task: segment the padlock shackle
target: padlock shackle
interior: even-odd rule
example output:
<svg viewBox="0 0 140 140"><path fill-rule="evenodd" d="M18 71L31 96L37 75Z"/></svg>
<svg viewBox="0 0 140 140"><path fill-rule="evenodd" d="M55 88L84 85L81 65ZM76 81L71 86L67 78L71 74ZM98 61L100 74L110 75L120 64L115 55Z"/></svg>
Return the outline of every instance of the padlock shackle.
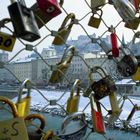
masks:
<svg viewBox="0 0 140 140"><path fill-rule="evenodd" d="M80 80L78 79L76 79L70 91L70 96L72 97L74 93L75 88L76 88L76 92L77 94L75 95L79 96L80 94Z"/></svg>
<svg viewBox="0 0 140 140"><path fill-rule="evenodd" d="M46 123L45 120L44 116L40 114L31 114L25 117L26 122L27 120L31 120L34 119L32 120L36 119L40 120L40 124L39 128L35 131L36 133L40 134L43 132L40 130L43 130L45 126Z"/></svg>
<svg viewBox="0 0 140 140"><path fill-rule="evenodd" d="M60 62L60 64L64 63L62 64L66 64L70 63L75 53L75 48L72 44L72 46L69 46L65 51ZM67 59L65 58L67 57L69 52L71 53Z"/></svg>
<svg viewBox="0 0 140 140"><path fill-rule="evenodd" d="M73 22L75 19L75 14L73 13L71 13L67 15L62 24L60 28L59 27L59 31L60 31L67 27L68 30L70 30L72 27L74 23ZM69 25L67 26L65 25L67 24L69 20L71 20Z"/></svg>
<svg viewBox="0 0 140 140"><path fill-rule="evenodd" d="M15 105L12 101L5 97L0 96L0 102L3 102L9 105L12 111L13 116L14 118L18 117L18 113L17 109Z"/></svg>
<svg viewBox="0 0 140 140"><path fill-rule="evenodd" d="M18 93L18 98L17 103L20 103L23 92L23 89L26 88L28 89L27 93L27 97L30 97L31 83L29 79L25 79L19 88Z"/></svg>
<svg viewBox="0 0 140 140"><path fill-rule="evenodd" d="M92 10L93 16L96 15L97 15L101 18L103 14L103 13L102 9L97 8L99 9L95 10L95 9ZM99 11L102 13L100 14L96 13Z"/></svg>
<svg viewBox="0 0 140 140"><path fill-rule="evenodd" d="M78 118L76 117L80 117L83 122L85 123L85 116L84 112L75 112L77 113L73 113L64 118L64 119L61 126L61 132L63 133L64 132L66 127L72 120Z"/></svg>
<svg viewBox="0 0 140 140"><path fill-rule="evenodd" d="M104 68L103 70L103 68L99 66L96 66L92 68L93 73L95 73L95 72L99 73L102 77L107 76L107 72L106 72ZM97 70L101 70L102 73L101 73Z"/></svg>
<svg viewBox="0 0 140 140"><path fill-rule="evenodd" d="M48 130L46 134L40 139L43 140L50 140L50 137L51 139L54 135L54 132L52 130Z"/></svg>
<svg viewBox="0 0 140 140"><path fill-rule="evenodd" d="M59 4L61 8L63 6L64 2L64 0L60 0Z"/></svg>

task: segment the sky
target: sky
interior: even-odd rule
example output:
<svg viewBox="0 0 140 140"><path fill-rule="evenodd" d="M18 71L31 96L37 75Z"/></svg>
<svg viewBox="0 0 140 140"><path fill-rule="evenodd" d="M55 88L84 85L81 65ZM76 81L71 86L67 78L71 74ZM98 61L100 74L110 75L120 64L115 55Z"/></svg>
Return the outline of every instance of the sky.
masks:
<svg viewBox="0 0 140 140"><path fill-rule="evenodd" d="M64 0L64 4L63 6L68 13L75 13L76 17L76 19L80 19L86 15L90 10L88 6L86 5L85 0L76 0L78 1L72 0ZM121 22L121 18L120 17L113 6L109 4L108 4L103 7L103 15L102 17L107 24L109 26L114 25L115 27L120 20ZM86 30L90 35L95 33L98 36L102 35L103 32L107 30L107 29L103 23L102 21L98 29L88 26L88 24L90 17L93 14L89 14L88 16L81 21L80 22ZM57 31L61 25L66 15L62 9L62 14L54 18L46 24L48 28L52 30ZM131 30L124 27L124 23L121 23L116 30L117 35L120 37L121 40L123 34L124 36L124 37L126 41L130 41L131 40L133 36L133 32ZM76 38L80 35L86 35L85 31L78 25L74 25L68 39L78 39ZM0 19L2 19L6 17L9 17L9 12L8 14L7 6L10 5L10 0L3 0L3 3L0 4L0 10L1 16L0 14ZM54 38L55 37L50 36L44 40L41 44L37 46L37 50L41 53L42 49L47 47L50 46ZM31 44L34 45L39 42L42 38L51 33L44 27L40 29L41 39L38 40L32 43L30 42L22 41L25 43ZM9 53L10 58L15 55L18 51L24 47L21 43L17 40L15 45L13 51ZM33 1L27 0L25 0L27 7L29 7L35 3L37 1L35 0L31 0ZM21 53L16 57L23 57L32 53L30 52L25 51ZM11 28L12 30L12 26L11 24L6 24ZM108 35L111 33L107 32L104 36ZM90 2L90 0L86 0L88 1L89 4ZM4 30L6 32L8 31L3 29L1 30Z"/></svg>

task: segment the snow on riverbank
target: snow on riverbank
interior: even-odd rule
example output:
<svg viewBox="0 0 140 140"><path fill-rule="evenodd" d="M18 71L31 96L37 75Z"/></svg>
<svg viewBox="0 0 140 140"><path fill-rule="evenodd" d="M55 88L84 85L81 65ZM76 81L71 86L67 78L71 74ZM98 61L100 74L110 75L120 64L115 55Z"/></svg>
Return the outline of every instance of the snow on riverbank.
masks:
<svg viewBox="0 0 140 140"><path fill-rule="evenodd" d="M43 94L42 95L37 91L36 90L32 90L31 95L31 107L32 109L45 110L47 108L59 108L61 107L59 105L63 105L61 106L66 107L66 102L70 94L70 92L65 92L64 96L58 101L57 102L58 105L55 106L50 106L49 103L50 100L57 100L62 96L64 92L60 91L53 91L41 90L39 91ZM127 117L131 111L133 107L132 103L128 100L126 100L122 109L123 110L120 116L121 121L122 120L126 120ZM79 111L83 111L83 110L87 105L89 103L89 99L82 96L80 98ZM131 125L135 125L139 123L140 123L140 111L136 111L131 121ZM108 97L101 99L101 103L109 110L111 109ZM139 106L140 106L140 97L130 97L131 101ZM85 113L90 114L91 109L90 108L90 104L84 111ZM108 113L105 111L106 110L102 108L103 115L105 116ZM16 102L17 98L17 97L12 100L15 102ZM27 95L23 95L24 98ZM47 100L45 99L46 97L47 99Z"/></svg>

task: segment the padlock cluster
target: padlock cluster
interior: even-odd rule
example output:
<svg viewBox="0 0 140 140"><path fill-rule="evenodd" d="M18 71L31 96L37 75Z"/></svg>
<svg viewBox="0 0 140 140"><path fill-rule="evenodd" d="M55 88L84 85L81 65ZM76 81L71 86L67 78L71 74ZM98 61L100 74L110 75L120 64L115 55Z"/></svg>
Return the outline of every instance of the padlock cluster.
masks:
<svg viewBox="0 0 140 140"><path fill-rule="evenodd" d="M11 31L12 34L8 34L0 31L0 49L7 51L12 51L16 41L18 38L25 47L25 50L35 51L45 63L45 64L49 66L52 72L51 76L48 82L55 85L55 84L60 83L65 79L68 83L70 87L70 95L67 99L65 104L60 104L59 102L65 94L65 91L60 98L50 100L38 89L31 84L32 83L28 78L24 81L20 81L16 75L14 75L16 79L20 84L17 101L14 103L10 100L4 97L0 97L0 101L8 104L13 112L14 119L9 120L4 122L0 122L0 139L21 139L22 135L24 135L24 139L30 140L37 139L37 140L62 139L70 140L83 138L87 134L87 129L91 129L91 132L96 132L105 136L107 126L117 128L116 124L119 120L121 125L120 125L119 129L133 132L139 134L140 132L137 128L133 128L130 124L136 111L140 111L140 107L136 104L126 95L119 95L119 100L116 93L117 89L114 80L110 74L105 71L101 66L90 66L86 64L89 70L89 84L83 89L80 79L77 79L72 83L66 75L66 73L72 62L74 57L79 55L74 45L67 44L68 37L73 29L73 25L80 25L90 39L91 43L95 43L99 45L105 53L108 59L110 59L114 61L118 71L122 78L126 78L130 77L135 81L140 81L140 56L135 56L133 52L130 48L135 43L135 39L140 37L137 30L140 22L139 13L139 8L140 0L90 0L90 2L85 1L89 8L90 12L92 15L87 23L91 27L98 29L101 23L105 24L106 32L110 32L111 48L101 39L104 34L97 38L92 38L81 24L74 13L69 13L63 8L63 3L67 1L60 0L60 3L56 0L37 0L29 9L23 0L15 1L11 0L12 3L8 7L10 18L6 18L0 21L0 28L6 28ZM46 102L46 106L42 109L37 110L43 112L49 106L60 106L60 114L63 113L64 118L59 132L55 133L54 131L50 130L46 132L44 130L46 123L44 116L37 114L31 114L30 108L32 99L31 92L32 89L37 90ZM37 47L40 42L35 45L24 44L22 40L27 41L31 43L41 38L40 31L41 27L46 27L46 28L54 38L52 44L56 46L62 45L66 46L64 53L60 61L54 66L49 65L33 47ZM107 5L112 5L116 10L122 19L116 27L112 25L109 27L102 17L104 12L103 7ZM131 44L126 44L121 41L120 40L117 34L116 29L121 22L124 22L124 28L129 28L135 33ZM53 31L47 27L47 23L55 17L61 14L63 10L67 14L58 31ZM125 121L120 119L120 114L124 111L123 109L126 99L131 103L133 107ZM89 101L83 111L79 113L79 103L81 99L81 96ZM88 121L86 121L86 115L84 112L86 108L90 108L91 112L90 114L92 127L90 126ZM28 133L26 127L29 124L38 128L33 134ZM108 96L111 108L109 110L101 101ZM79 127L75 127L73 131L67 130L71 122L73 122L74 126L78 123ZM95 73L100 75L101 79L96 82L93 77ZM5 25L10 22L12 23L14 32L12 31ZM40 119L40 124L39 128L35 123L31 123L35 119ZM22 99L23 89L26 88L27 95ZM102 110L103 108L107 111L107 115L103 116ZM7 69L3 63L0 66ZM121 42L121 47L117 46ZM80 57L85 62L85 61Z"/></svg>

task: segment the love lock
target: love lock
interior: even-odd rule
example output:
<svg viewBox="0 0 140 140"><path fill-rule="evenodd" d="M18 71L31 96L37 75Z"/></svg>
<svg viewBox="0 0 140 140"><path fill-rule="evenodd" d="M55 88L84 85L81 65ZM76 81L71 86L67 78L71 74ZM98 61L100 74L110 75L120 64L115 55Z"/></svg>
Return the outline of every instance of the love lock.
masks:
<svg viewBox="0 0 140 140"><path fill-rule="evenodd" d="M26 79L22 84L19 89L18 94L18 98L16 104L19 116L22 117L26 117L30 112L30 104L31 100L30 93L31 87L31 83L29 79ZM26 88L27 88L27 96L23 98L22 99L23 89Z"/></svg>
<svg viewBox="0 0 140 140"><path fill-rule="evenodd" d="M25 2L24 3L20 0L17 2L12 3L10 6L8 6L9 13L11 18L15 33L16 37L19 37L27 41L30 41L31 42L36 40L40 38L40 36L37 24L33 13L31 9L26 7Z"/></svg>
<svg viewBox="0 0 140 140"><path fill-rule="evenodd" d="M75 17L76 16L72 13L71 13L67 15L63 22L61 26L58 30L58 35L56 35L52 43L52 44L57 45L61 45L65 43L71 31L71 29L74 23ZM69 20L71 20L69 24L66 26L66 24L67 24Z"/></svg>
<svg viewBox="0 0 140 140"><path fill-rule="evenodd" d="M29 140L28 137L27 130L25 125L24 118L18 116L18 114L17 109L15 105L12 101L7 98L0 96L0 102L5 102L3 103L9 104L7 105L11 108L12 112L14 118L8 120L0 121L0 139L3 140Z"/></svg>
<svg viewBox="0 0 140 140"><path fill-rule="evenodd" d="M91 0L91 8L92 10L100 7L101 6L105 5L106 0Z"/></svg>
<svg viewBox="0 0 140 140"><path fill-rule="evenodd" d="M102 19L101 20L102 16L102 12L103 13L101 9L97 10L101 12L101 14L96 13L93 13L93 14L90 18L89 22L88 23L89 26L93 27L98 28L100 24ZM96 15L100 17L96 17L95 16L96 14L98 14ZM97 12L97 11L96 10L96 12Z"/></svg>
<svg viewBox="0 0 140 140"><path fill-rule="evenodd" d="M48 22L55 17L62 13L60 7L62 7L64 0L60 0L59 4L57 1L58 0L37 0L37 4L36 2L35 4L31 6L31 11L32 9L35 15L35 18L37 22L39 29L42 27Z"/></svg>
<svg viewBox="0 0 140 140"><path fill-rule="evenodd" d="M119 14L124 21L127 22L127 21L135 19L135 16L136 12L135 8L132 3L131 4L129 0L112 0L112 3Z"/></svg>
<svg viewBox="0 0 140 140"><path fill-rule="evenodd" d="M105 73L105 70L98 66L96 66L95 65L94 70L96 73L97 71L102 77L103 78L98 81L93 82L93 85L92 83L91 87L95 94L94 93L94 98L97 100L99 100L109 95L113 92L117 90L116 89L115 83L110 75L107 75L106 71ZM103 74L102 74L99 72L98 71L99 69L101 70Z"/></svg>
<svg viewBox="0 0 140 140"><path fill-rule="evenodd" d="M68 113L73 113L78 111L80 96L80 80L78 79L76 79L70 91L70 96L67 101L67 105L66 110ZM73 93L74 94L75 87L76 89L76 94L74 97Z"/></svg>
<svg viewBox="0 0 140 140"><path fill-rule="evenodd" d="M85 119L85 114L82 112L76 112L78 113L74 113L67 116L64 120L61 126L61 130L57 132L59 133L57 135L60 140L79 140L85 136L87 129L87 125Z"/></svg>
<svg viewBox="0 0 140 140"><path fill-rule="evenodd" d="M138 56L136 56L136 58L138 62L138 68L136 72L135 74L134 72L134 76L133 74L132 79L136 81L140 81L140 57Z"/></svg>
<svg viewBox="0 0 140 140"><path fill-rule="evenodd" d="M56 69L54 70L53 71L49 80L49 82L53 83L57 83L63 80L64 76L64 75L68 69L71 63L73 57L75 53L75 47L74 46L70 46L69 49L68 47L64 54L60 62L56 64ZM70 51L70 55L68 56L67 56L69 53Z"/></svg>
<svg viewBox="0 0 140 140"><path fill-rule="evenodd" d="M122 61L118 62L117 67L118 71L123 75L121 76L127 77L131 76L136 73L138 67L138 63L136 58L134 56L130 55L126 55L120 60Z"/></svg>
<svg viewBox="0 0 140 140"><path fill-rule="evenodd" d="M100 133L104 134L106 132L105 125L103 118L100 104L97 100L95 102L94 96L92 93L90 96L91 113L92 117L93 127L94 131Z"/></svg>
<svg viewBox="0 0 140 140"><path fill-rule="evenodd" d="M127 21L129 22L125 22L125 27L126 27L133 30L137 30L138 27L140 23L140 17L136 17L132 20Z"/></svg>
<svg viewBox="0 0 140 140"><path fill-rule="evenodd" d="M3 32L0 32L0 49L7 51L11 51L10 52L12 51L16 41L16 37L13 35L8 34Z"/></svg>
<svg viewBox="0 0 140 140"><path fill-rule="evenodd" d="M111 31L111 35L110 35L112 47L112 56L115 57L119 57L119 49L117 41L117 36L115 32L115 30L112 25L110 29Z"/></svg>
<svg viewBox="0 0 140 140"><path fill-rule="evenodd" d="M25 120L27 126L28 122L30 123L30 121L37 119L41 121L39 122L41 122L39 127L38 130L34 131L36 132L28 131L29 140L40 140L42 137L42 131L40 130L43 130L45 126L45 122L46 124L45 120L44 116L43 116L40 114L31 114L27 116L26 115Z"/></svg>

